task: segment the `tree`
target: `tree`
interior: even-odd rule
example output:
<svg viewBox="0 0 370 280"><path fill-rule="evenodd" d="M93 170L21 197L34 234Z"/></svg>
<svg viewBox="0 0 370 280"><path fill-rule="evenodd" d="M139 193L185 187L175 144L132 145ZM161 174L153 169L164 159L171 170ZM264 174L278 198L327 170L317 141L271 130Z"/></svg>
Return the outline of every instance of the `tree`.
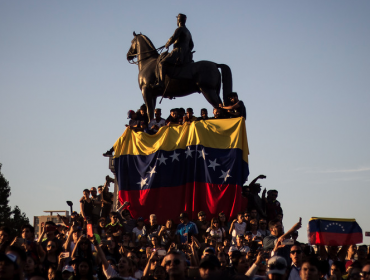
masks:
<svg viewBox="0 0 370 280"><path fill-rule="evenodd" d="M1 171L2 164L0 162L0 226L8 226L11 230L11 236L19 236L22 225L29 224L29 219L27 218L25 213L22 213L19 207L16 205L12 211L11 207L7 204L9 204L9 198L11 194L11 190L8 182L3 175Z"/></svg>

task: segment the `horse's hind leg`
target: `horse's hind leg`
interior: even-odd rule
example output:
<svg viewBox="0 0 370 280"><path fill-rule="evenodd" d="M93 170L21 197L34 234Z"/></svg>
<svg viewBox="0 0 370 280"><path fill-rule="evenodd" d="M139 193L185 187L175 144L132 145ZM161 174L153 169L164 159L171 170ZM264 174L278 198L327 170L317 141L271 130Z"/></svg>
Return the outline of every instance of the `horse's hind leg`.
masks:
<svg viewBox="0 0 370 280"><path fill-rule="evenodd" d="M214 108L218 108L220 103L221 105L222 103L222 102L219 96L219 92L215 89L201 88L200 89L204 96L207 100Z"/></svg>
<svg viewBox="0 0 370 280"><path fill-rule="evenodd" d="M145 103L147 107L147 112L149 119L149 121L153 119L154 117L154 111L156 103L156 97L153 93L150 87L144 86L142 88L142 95Z"/></svg>

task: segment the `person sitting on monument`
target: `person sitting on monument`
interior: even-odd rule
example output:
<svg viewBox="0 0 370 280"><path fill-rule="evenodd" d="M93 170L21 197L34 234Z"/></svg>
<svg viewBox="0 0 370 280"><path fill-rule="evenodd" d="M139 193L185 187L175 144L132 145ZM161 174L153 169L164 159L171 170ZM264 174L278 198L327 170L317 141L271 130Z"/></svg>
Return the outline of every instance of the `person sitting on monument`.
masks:
<svg viewBox="0 0 370 280"><path fill-rule="evenodd" d="M243 119L246 119L246 110L243 101L239 100L236 92L231 92L228 96L228 98L229 100L232 105L228 106L223 106L222 104L218 105L223 109L228 110L228 114L231 115L232 118L241 117L241 116L245 118Z"/></svg>
<svg viewBox="0 0 370 280"><path fill-rule="evenodd" d="M213 111L214 117L210 118L211 119L221 119L225 118L223 117L221 108L214 108Z"/></svg>
<svg viewBox="0 0 370 280"><path fill-rule="evenodd" d="M177 17L177 23L178 27L175 31L173 35L167 42L164 46L168 49L173 43L173 48L172 52L167 55L159 61L158 66L158 72L157 83L152 88L159 89L164 89L164 81L166 72L167 72L168 65L181 65L192 61L192 54L191 52L194 46L190 32L185 25L187 19L186 15L180 13Z"/></svg>
<svg viewBox="0 0 370 280"><path fill-rule="evenodd" d="M170 110L170 115L166 120L167 127L168 126L172 124L179 124L180 120L180 118L178 116L178 112L176 108Z"/></svg>
<svg viewBox="0 0 370 280"><path fill-rule="evenodd" d="M151 120L148 126L148 127L152 132L157 133L160 128L166 124L166 120L161 117L161 110L160 108L156 108L154 112L155 116L155 118Z"/></svg>
<svg viewBox="0 0 370 280"><path fill-rule="evenodd" d="M131 110L129 110L127 114L128 115L128 119L130 119L129 123L128 125L124 125L129 129L131 129L135 131L142 131L141 126L140 128L141 121L137 118L137 114L135 111ZM112 148L102 155L105 157L109 157L113 155L114 150L113 146Z"/></svg>
<svg viewBox="0 0 370 280"><path fill-rule="evenodd" d="M128 117L130 120L128 125L125 125L126 127L135 131L140 130L140 127L141 121L138 117L139 114L136 112L132 110L131 109L128 113Z"/></svg>
<svg viewBox="0 0 370 280"><path fill-rule="evenodd" d="M197 120L197 119L193 114L193 109L191 108L187 108L186 110L186 114L183 118L183 123L187 122L189 124L192 122Z"/></svg>
<svg viewBox="0 0 370 280"><path fill-rule="evenodd" d="M197 121L203 120L207 120L209 119L208 116L208 112L206 108L202 108L200 112L201 117L199 117L198 116Z"/></svg>
<svg viewBox="0 0 370 280"><path fill-rule="evenodd" d="M182 125L183 123L183 119L186 114L186 113L185 109L181 107L182 108L177 108L178 115L179 119L179 124Z"/></svg>
<svg viewBox="0 0 370 280"><path fill-rule="evenodd" d="M147 114L147 108L145 104L141 105L140 109L136 112L137 116L137 119L141 121L144 121L147 125L149 122L149 118Z"/></svg>

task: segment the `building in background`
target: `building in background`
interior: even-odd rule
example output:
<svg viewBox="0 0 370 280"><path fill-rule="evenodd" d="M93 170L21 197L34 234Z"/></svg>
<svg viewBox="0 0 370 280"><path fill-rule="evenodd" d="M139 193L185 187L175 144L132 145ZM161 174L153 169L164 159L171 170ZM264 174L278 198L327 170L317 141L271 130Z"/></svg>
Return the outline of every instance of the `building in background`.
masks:
<svg viewBox="0 0 370 280"><path fill-rule="evenodd" d="M62 223L62 222L61 218L56 214L60 213L64 213L59 215L69 218L69 211L63 210L47 210L49 211L44 211L42 212L49 213L49 215L38 216L34 216L33 223L33 224L35 231L35 237L39 237L41 233L41 225L46 223L48 221L52 221L57 224L58 223Z"/></svg>

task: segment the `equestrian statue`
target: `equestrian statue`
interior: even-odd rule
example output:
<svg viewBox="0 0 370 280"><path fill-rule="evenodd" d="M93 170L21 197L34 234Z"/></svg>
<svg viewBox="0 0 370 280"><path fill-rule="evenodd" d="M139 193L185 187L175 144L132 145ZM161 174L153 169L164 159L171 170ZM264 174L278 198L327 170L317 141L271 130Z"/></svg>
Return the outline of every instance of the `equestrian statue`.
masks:
<svg viewBox="0 0 370 280"><path fill-rule="evenodd" d="M190 31L186 28L186 16L180 13L177 17L177 23L178 27L175 31L173 35L163 47L156 49L151 41L147 36L133 32L134 38L131 42L131 46L127 54L127 59L130 63L138 65L139 70L138 81L147 109L149 120L153 119L157 97L170 98L185 96L196 92L202 93L209 103L215 108L221 104L220 94L221 82L223 87L223 99L226 103L228 94L232 92L232 76L230 68L224 64L219 64L208 61L202 61L194 62L192 58L194 45ZM173 44L173 49L170 54L167 50L159 55L158 50L167 49ZM136 57L137 61L133 62Z"/></svg>

